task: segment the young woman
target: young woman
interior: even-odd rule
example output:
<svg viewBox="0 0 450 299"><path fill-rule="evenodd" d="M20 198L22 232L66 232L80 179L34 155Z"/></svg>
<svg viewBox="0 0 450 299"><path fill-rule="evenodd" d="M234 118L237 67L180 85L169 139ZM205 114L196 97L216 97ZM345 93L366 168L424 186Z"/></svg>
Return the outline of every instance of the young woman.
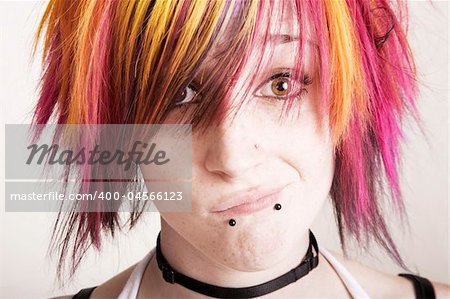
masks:
<svg viewBox="0 0 450 299"><path fill-rule="evenodd" d="M375 298L442 298L449 295L449 287L413 274L391 275L375 271L320 246L309 228L327 198L332 199L344 253L346 237L353 236L362 244L369 239L378 242L401 267L407 269L388 230L382 214L381 202L384 195L401 216L404 211L397 170L403 118L410 113L419 121L416 109L416 70L405 32L405 3L382 0L322 1L308 0L252 1L161 0L149 1L76 1L50 0L37 35L45 34L45 72L42 78L42 92L35 111L34 124L45 124L54 119L59 124L192 124L192 211L183 213L161 212L161 231L156 244L143 260L102 284L63 298ZM86 248L93 244L100 249L100 231L113 232L119 225L117 212L82 212L68 214L68 221L59 223L61 263L70 240L75 240L72 258L77 266ZM132 213L132 225L139 219Z"/></svg>

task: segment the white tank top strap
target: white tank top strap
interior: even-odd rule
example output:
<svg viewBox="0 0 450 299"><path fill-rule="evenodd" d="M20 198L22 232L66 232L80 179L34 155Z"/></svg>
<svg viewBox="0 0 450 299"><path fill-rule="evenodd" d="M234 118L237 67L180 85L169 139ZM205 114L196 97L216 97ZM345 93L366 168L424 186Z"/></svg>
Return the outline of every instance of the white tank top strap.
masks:
<svg viewBox="0 0 450 299"><path fill-rule="evenodd" d="M322 254L329 262L336 271L344 283L348 291L349 291L353 298L358 299L371 299L358 282L353 276L327 249L319 246L319 250Z"/></svg>
<svg viewBox="0 0 450 299"><path fill-rule="evenodd" d="M357 281L345 267L326 249L322 247L318 247L320 252L330 263L340 277L353 298L358 299L371 299L368 295ZM151 258L155 253L155 248L153 248L137 265L132 272L123 289L121 293L119 294L118 299L136 299L139 288L145 269Z"/></svg>
<svg viewBox="0 0 450 299"><path fill-rule="evenodd" d="M155 247L138 263L132 272L125 285L118 297L118 299L133 299L137 298L137 295L142 278L145 270L152 256L154 255L156 247Z"/></svg>

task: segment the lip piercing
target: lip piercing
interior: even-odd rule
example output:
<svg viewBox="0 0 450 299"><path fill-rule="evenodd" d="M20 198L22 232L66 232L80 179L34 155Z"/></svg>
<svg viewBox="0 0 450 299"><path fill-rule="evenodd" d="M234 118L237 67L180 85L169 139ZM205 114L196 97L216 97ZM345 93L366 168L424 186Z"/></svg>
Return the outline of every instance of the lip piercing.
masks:
<svg viewBox="0 0 450 299"><path fill-rule="evenodd" d="M281 204L277 203L274 205L274 209L277 210L281 210L282 207ZM236 224L236 220L234 219L230 219L228 223L231 226L235 226Z"/></svg>

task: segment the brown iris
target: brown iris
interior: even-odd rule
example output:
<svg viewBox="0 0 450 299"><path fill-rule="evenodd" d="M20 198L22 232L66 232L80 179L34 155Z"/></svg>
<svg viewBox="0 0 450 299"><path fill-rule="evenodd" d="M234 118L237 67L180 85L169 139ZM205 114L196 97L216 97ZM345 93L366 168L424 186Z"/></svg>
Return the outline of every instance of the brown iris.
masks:
<svg viewBox="0 0 450 299"><path fill-rule="evenodd" d="M285 96L288 94L289 90L289 83L287 79L288 78L277 78L273 80L271 85L272 91L276 96Z"/></svg>

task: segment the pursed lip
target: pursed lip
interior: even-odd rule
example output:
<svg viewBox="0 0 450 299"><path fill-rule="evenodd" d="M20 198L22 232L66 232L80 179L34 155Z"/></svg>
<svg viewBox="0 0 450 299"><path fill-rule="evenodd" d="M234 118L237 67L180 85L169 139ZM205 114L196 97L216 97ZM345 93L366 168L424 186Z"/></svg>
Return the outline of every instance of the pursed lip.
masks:
<svg viewBox="0 0 450 299"><path fill-rule="evenodd" d="M256 191L250 192L241 193L227 201L223 204L216 207L212 210L212 213L225 214L227 215L232 214L234 215L239 214L245 214L255 212L263 209L273 204L279 198L280 192L287 186L285 185L280 187L260 189Z"/></svg>

